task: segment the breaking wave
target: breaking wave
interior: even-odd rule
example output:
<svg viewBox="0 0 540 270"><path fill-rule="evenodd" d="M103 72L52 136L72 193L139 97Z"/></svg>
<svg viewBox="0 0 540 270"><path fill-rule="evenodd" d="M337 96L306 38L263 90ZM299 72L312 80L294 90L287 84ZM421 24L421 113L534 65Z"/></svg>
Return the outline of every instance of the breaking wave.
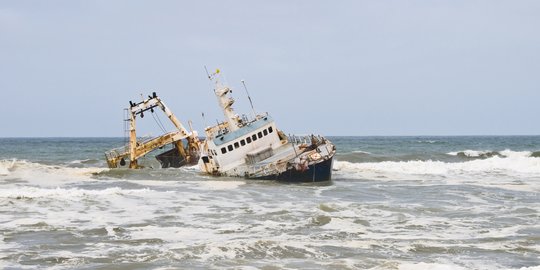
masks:
<svg viewBox="0 0 540 270"><path fill-rule="evenodd" d="M460 266L452 264L430 263L425 263L423 262L417 263L405 262L407 263L402 263L398 266L398 270L462 270L471 269ZM513 268L513 269L508 268L508 270L540 270L540 266L532 266L530 267Z"/></svg>
<svg viewBox="0 0 540 270"><path fill-rule="evenodd" d="M30 199L43 198L66 199L73 199L83 197L102 197L100 196L108 197L112 195L129 195L149 192L150 190L146 188L144 189L122 189L118 187L109 188L101 190L87 190L75 188L62 188L58 187L53 189L48 188L26 187L21 187L16 189L0 189L0 198L17 199Z"/></svg>
<svg viewBox="0 0 540 270"><path fill-rule="evenodd" d="M361 154L371 155L372 153L365 151L360 150L356 150L351 152Z"/></svg>
<svg viewBox="0 0 540 270"><path fill-rule="evenodd" d="M109 170L105 168L95 167L75 167L63 165L49 165L23 160L11 159L13 160L0 160L0 179L2 178L9 177L9 179L21 179L26 181L30 181L35 184L56 186L61 183L73 182L76 183L87 180L91 180L95 174Z"/></svg>
<svg viewBox="0 0 540 270"><path fill-rule="evenodd" d="M9 175L15 164L16 160L14 159L12 160L0 160L0 176L4 176Z"/></svg>
<svg viewBox="0 0 540 270"><path fill-rule="evenodd" d="M434 140L418 140L415 142L423 144L440 144L445 143L444 141Z"/></svg>
<svg viewBox="0 0 540 270"><path fill-rule="evenodd" d="M464 150L462 151L450 152L446 155L468 158L488 158L497 156L500 157L518 157L516 156L525 157L540 157L540 152L520 151L515 151L507 150L501 151L479 150Z"/></svg>
<svg viewBox="0 0 540 270"><path fill-rule="evenodd" d="M508 150L502 151L496 155L491 152L474 151L469 151L453 152L448 155L458 155L461 153L475 157L485 155L485 159L476 159L460 162L449 162L430 160L390 161L376 162L356 163L345 161L336 161L334 165L334 169L343 174L350 176L355 176L363 178L374 176L378 177L383 176L393 177L397 175L465 176L469 175L474 176L482 175L507 176L531 176L540 177L540 158L534 157L533 153L525 151L521 152L517 152Z"/></svg>

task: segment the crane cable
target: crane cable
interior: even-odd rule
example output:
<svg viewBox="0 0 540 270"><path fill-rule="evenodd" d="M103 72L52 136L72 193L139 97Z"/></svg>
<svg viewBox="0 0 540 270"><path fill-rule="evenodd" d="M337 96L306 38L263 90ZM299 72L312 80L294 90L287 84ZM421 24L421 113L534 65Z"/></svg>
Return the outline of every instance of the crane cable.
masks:
<svg viewBox="0 0 540 270"><path fill-rule="evenodd" d="M162 130L164 134L168 132L166 130L158 115L155 115L155 114L152 110L151 114L154 120L158 126Z"/></svg>

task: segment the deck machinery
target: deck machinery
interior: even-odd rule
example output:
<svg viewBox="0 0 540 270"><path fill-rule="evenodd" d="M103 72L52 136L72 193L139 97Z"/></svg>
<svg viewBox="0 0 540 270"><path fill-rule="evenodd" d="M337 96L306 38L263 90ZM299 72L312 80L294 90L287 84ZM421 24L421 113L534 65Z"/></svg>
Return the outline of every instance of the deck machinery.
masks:
<svg viewBox="0 0 540 270"><path fill-rule="evenodd" d="M154 150L169 145L173 145L173 148L156 156L163 168L172 167L180 167L186 165L196 165L199 159L199 148L200 142L196 131L188 131L164 103L160 99L154 91L151 96L138 103L130 102L130 106L128 112L129 134L129 142L123 147L113 149L105 153L106 158L109 168L118 168L128 165L129 168L135 169L142 167L137 163L139 159ZM161 109L177 129L160 136L144 140L138 140L136 132L136 120L137 116L144 117L144 113L148 111L153 113L155 108ZM184 144L183 140L187 141Z"/></svg>

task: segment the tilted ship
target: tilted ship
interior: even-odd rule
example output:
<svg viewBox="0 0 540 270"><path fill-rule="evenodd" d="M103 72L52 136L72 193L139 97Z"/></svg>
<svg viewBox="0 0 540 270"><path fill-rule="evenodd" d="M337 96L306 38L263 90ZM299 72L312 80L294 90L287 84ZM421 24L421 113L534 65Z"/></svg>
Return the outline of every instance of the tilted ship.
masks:
<svg viewBox="0 0 540 270"><path fill-rule="evenodd" d="M220 82L218 74L219 70L208 77L214 81L215 87L214 91L225 118L223 122L205 129L206 138L202 143L199 164L201 171L214 175L238 176L253 179L264 179L300 182L327 181L331 179L333 159L335 152L335 147L330 141L323 137L313 135L300 137L296 136L287 136L277 128L274 120L267 114L256 114L252 120L245 116L240 117L232 107L234 100L230 95L232 90Z"/></svg>
<svg viewBox="0 0 540 270"><path fill-rule="evenodd" d="M131 121L135 123L136 116L154 107L161 107L178 130L143 142L137 142L134 123L130 125L130 143L123 148L114 149L106 153L109 167L116 168L120 165L132 168L137 168L137 158L148 153L150 148L162 147L168 142L173 145L172 149L156 156L163 168L193 165L198 159L198 166L203 173L218 176L242 177L250 179L256 179L275 180L293 182L318 182L331 180L333 159L336 149L334 145L327 139L319 135L299 136L287 136L277 128L276 123L269 114L256 114L250 119L245 115L239 116L233 109L234 100L231 96L231 89L220 82L219 70L208 76L214 83L214 91L225 118L223 122L218 123L205 129L206 138L202 141L198 140L196 131L188 132L155 94L137 104L130 102ZM129 158L129 166L124 160ZM136 151L140 148L145 150Z"/></svg>

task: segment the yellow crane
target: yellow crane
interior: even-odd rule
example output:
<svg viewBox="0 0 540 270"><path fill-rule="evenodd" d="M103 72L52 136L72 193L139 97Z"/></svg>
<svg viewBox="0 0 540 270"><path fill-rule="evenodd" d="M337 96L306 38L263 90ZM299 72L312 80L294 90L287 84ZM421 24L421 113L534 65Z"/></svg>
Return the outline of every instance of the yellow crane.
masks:
<svg viewBox="0 0 540 270"><path fill-rule="evenodd" d="M137 160L154 150L169 144L174 145L174 148L158 156L157 157L164 167L169 167L172 159L176 160L172 166L177 167L190 164L193 165L198 163L200 142L196 131L188 131L157 95L154 91L153 94L139 103L134 103L130 100L130 108L128 108L129 120L129 143L123 147L116 148L106 152L105 154L109 168L118 168L118 165L125 166L128 159L130 168L135 169L140 167ZM160 108L174 125L177 130L163 134L163 135L146 140L138 141L136 131L136 120L137 116L144 117L144 112L149 111L154 112L154 108ZM182 141L185 138L187 142L185 147Z"/></svg>

